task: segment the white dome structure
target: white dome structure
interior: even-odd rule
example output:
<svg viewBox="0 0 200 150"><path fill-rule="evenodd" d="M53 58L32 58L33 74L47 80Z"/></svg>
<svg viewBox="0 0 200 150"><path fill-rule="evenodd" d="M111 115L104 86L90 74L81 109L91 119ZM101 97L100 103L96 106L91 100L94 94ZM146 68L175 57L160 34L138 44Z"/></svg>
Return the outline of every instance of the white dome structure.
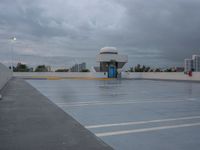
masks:
<svg viewBox="0 0 200 150"><path fill-rule="evenodd" d="M104 47L100 49L100 54L118 54L118 52L116 48L114 47Z"/></svg>

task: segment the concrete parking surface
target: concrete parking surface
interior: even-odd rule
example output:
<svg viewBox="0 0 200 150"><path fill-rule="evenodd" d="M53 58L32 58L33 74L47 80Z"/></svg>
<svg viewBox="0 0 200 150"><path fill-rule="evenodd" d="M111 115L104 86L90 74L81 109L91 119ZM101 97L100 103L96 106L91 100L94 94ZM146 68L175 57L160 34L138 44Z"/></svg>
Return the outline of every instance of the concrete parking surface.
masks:
<svg viewBox="0 0 200 150"><path fill-rule="evenodd" d="M12 79L3 90L3 98L0 102L0 150L84 150L113 150L110 146L106 144L87 130L70 116L54 104L29 84L23 80L19 79Z"/></svg>
<svg viewBox="0 0 200 150"><path fill-rule="evenodd" d="M81 80L60 80L54 81L44 80L40 81L34 80L29 80L28 82L35 87L56 104L65 111L71 115L83 125L115 149L120 150L130 150L134 149L147 150L153 150L158 149L167 150L171 149L182 150L198 150L200 146L200 83L158 81L142 80L113 80L109 81Z"/></svg>

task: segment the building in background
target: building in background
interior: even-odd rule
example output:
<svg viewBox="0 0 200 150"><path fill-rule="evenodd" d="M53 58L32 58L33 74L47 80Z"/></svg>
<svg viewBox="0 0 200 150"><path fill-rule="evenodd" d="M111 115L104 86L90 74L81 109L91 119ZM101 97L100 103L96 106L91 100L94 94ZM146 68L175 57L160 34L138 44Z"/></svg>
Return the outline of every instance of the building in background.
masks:
<svg viewBox="0 0 200 150"><path fill-rule="evenodd" d="M185 59L184 62L184 72L194 71L195 72L200 72L200 55L192 55L192 59Z"/></svg>
<svg viewBox="0 0 200 150"><path fill-rule="evenodd" d="M192 55L193 64L193 68L195 72L200 72L200 55Z"/></svg>
<svg viewBox="0 0 200 150"><path fill-rule="evenodd" d="M184 72L188 72L193 71L193 60L191 59L185 59L184 62Z"/></svg>
<svg viewBox="0 0 200 150"><path fill-rule="evenodd" d="M108 78L117 78L115 77L120 76L123 66L128 62L128 57L127 55L123 55L119 54L118 53L117 49L113 47L105 47L101 49L100 48L100 53L97 55L96 60L96 61L100 63L100 65L99 67L95 67L96 72L106 72L108 74Z"/></svg>
<svg viewBox="0 0 200 150"><path fill-rule="evenodd" d="M174 71L177 72L184 72L184 67L174 67Z"/></svg>
<svg viewBox="0 0 200 150"><path fill-rule="evenodd" d="M76 64L70 68L70 71L73 72L81 72L86 69L86 63L84 62L80 64Z"/></svg>
<svg viewBox="0 0 200 150"><path fill-rule="evenodd" d="M53 71L51 70L51 66L46 66L48 72L49 72Z"/></svg>

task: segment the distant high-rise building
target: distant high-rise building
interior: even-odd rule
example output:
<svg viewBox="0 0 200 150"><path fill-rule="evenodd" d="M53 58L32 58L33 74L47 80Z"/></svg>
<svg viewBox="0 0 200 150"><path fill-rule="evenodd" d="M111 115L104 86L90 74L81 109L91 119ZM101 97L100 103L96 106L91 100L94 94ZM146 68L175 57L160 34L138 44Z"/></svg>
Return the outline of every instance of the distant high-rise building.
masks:
<svg viewBox="0 0 200 150"><path fill-rule="evenodd" d="M200 70L200 55L192 55L193 64L193 68L195 72L199 72Z"/></svg>
<svg viewBox="0 0 200 150"><path fill-rule="evenodd" d="M79 65L79 72L85 69L86 69L86 63L84 62L80 64Z"/></svg>
<svg viewBox="0 0 200 150"><path fill-rule="evenodd" d="M80 72L85 69L86 69L86 63L84 62L80 64L75 64L75 65L71 67L70 71L73 72Z"/></svg>
<svg viewBox="0 0 200 150"><path fill-rule="evenodd" d="M184 62L184 72L194 71L193 70L193 59L185 59Z"/></svg>
<svg viewBox="0 0 200 150"><path fill-rule="evenodd" d="M46 66L48 72L49 72L53 71L51 70L51 66Z"/></svg>
<svg viewBox="0 0 200 150"><path fill-rule="evenodd" d="M196 72L200 72L200 55L192 55L192 59L185 59L184 62L184 71L187 72L192 71Z"/></svg>

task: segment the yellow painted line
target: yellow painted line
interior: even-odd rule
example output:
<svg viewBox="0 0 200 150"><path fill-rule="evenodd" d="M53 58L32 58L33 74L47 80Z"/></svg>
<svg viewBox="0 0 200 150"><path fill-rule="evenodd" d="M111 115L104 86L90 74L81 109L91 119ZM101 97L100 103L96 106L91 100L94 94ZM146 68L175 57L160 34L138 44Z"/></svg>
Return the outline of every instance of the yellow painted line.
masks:
<svg viewBox="0 0 200 150"><path fill-rule="evenodd" d="M32 76L28 77L24 77L27 78L42 78L46 79L50 76Z"/></svg>
<svg viewBox="0 0 200 150"><path fill-rule="evenodd" d="M114 79L108 78L100 78L86 77L63 77L63 79L68 79L81 80L112 80Z"/></svg>
<svg viewBox="0 0 200 150"><path fill-rule="evenodd" d="M63 78L57 77L48 77L47 80L61 80Z"/></svg>
<svg viewBox="0 0 200 150"><path fill-rule="evenodd" d="M113 80L116 78L102 78L88 77L64 77L50 76L32 76L28 77L22 77L26 79L27 78L32 79L30 78L35 79L40 79L55 80L70 79L77 80Z"/></svg>

